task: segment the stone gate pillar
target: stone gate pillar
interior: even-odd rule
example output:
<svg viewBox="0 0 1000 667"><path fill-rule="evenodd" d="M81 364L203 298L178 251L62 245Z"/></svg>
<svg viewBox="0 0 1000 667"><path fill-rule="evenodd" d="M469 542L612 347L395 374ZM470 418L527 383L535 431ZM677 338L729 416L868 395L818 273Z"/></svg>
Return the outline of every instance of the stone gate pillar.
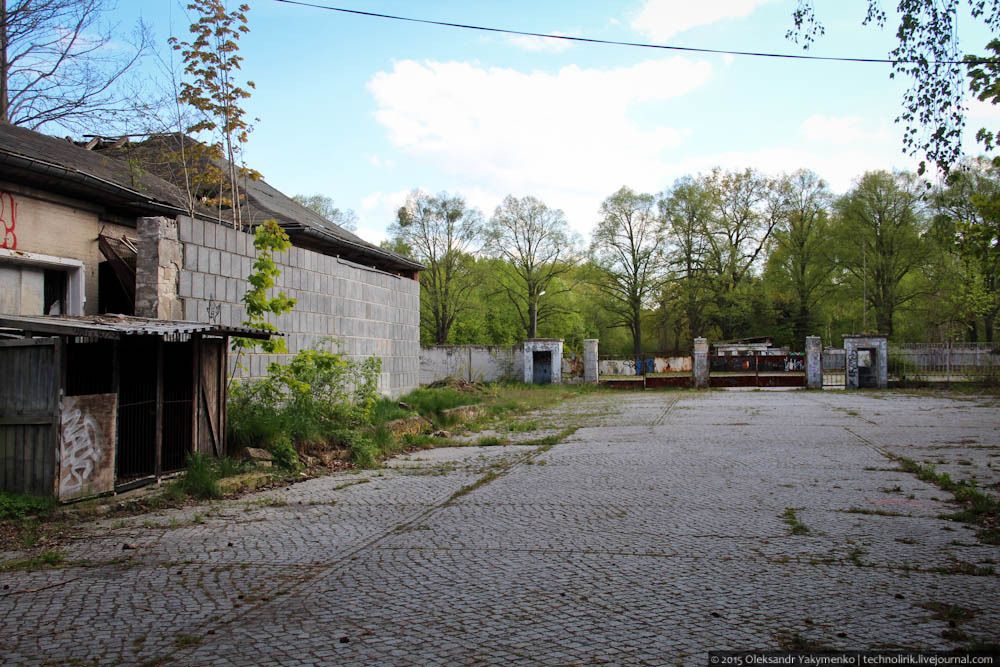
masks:
<svg viewBox="0 0 1000 667"><path fill-rule="evenodd" d="M695 388L703 389L709 387L709 365L708 354L709 348L707 339L702 337L694 338L693 369L693 384Z"/></svg>
<svg viewBox="0 0 1000 667"><path fill-rule="evenodd" d="M888 355L887 336L880 334L844 335L845 361L845 385L847 389L868 388L886 389L888 382Z"/></svg>
<svg viewBox="0 0 1000 667"><path fill-rule="evenodd" d="M583 342L584 378L585 383L597 383L599 375L598 364L598 351L599 339L585 339Z"/></svg>
<svg viewBox="0 0 1000 667"><path fill-rule="evenodd" d="M812 389L821 389L823 385L822 356L822 345L820 336L808 336L805 343L806 361L806 387Z"/></svg>

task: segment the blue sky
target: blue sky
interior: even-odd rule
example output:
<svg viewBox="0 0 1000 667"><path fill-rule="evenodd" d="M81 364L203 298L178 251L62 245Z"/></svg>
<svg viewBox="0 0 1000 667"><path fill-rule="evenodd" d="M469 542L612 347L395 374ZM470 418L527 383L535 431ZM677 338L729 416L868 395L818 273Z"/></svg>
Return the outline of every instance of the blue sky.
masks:
<svg viewBox="0 0 1000 667"><path fill-rule="evenodd" d="M457 192L488 215L506 194L533 195L564 211L571 226L587 239L602 200L623 185L654 193L670 186L676 178L712 169L753 167L771 174L809 167L842 193L866 169L914 167L916 161L901 154L902 128L894 124L903 83L890 81L888 65L807 62L693 54L522 38L360 17L263 0L250 0L250 33L243 40L244 74L258 86L246 109L258 121L246 151L247 162L287 194L324 194L359 214L359 235L377 243L410 189ZM623 0L599 2L496 0L323 0L323 4L431 19L620 40L739 50L800 52L786 37L795 0ZM893 31L861 27L866 2L841 3L817 2L828 31L810 53L884 58L893 44ZM183 3L172 0L122 0L117 11L123 28L141 14L163 44L171 32L185 38L189 20ZM979 52L989 36L967 20L960 31L965 49ZM969 111L973 128L1000 120L997 110L975 103Z"/></svg>

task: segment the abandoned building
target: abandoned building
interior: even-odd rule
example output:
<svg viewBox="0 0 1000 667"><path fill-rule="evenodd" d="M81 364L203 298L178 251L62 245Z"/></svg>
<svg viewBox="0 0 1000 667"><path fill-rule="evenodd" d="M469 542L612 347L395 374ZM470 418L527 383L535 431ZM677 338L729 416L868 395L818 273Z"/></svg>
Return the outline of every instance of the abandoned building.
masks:
<svg viewBox="0 0 1000 667"><path fill-rule="evenodd" d="M85 146L5 124L0 125L0 313L14 316L122 314L174 321L180 320L231 327L241 325L246 316L242 302L254 257L252 226L274 218L290 236L294 247L274 257L281 271L277 286L297 301L293 310L272 321L285 336L288 356L330 340L348 357L359 359L375 355L383 360L379 388L386 395L399 395L419 386L419 263L373 245L330 222L260 180L247 179L243 196L247 224L240 231L214 217L211 210L189 207L186 190L158 176L123 150L126 142L89 141ZM258 353L242 359L240 372L254 376L265 375L268 364L288 357Z"/></svg>
<svg viewBox="0 0 1000 667"><path fill-rule="evenodd" d="M298 301L292 311L271 321L286 339L287 355L245 355L238 371L251 377L264 375L269 364L332 339L348 358L381 357L380 391L396 396L419 385L419 264L368 243L317 215L262 181L249 181L245 195L248 224L238 230L199 208L193 211L183 190L114 152L121 142L79 144L0 123L0 371L6 379L0 385L0 488L70 499L123 487L182 468L187 452L223 453L225 441L225 377L237 368L228 352L228 337L264 335L242 326L245 316L242 300L254 259L253 225L273 218L289 233L293 247L274 256L281 273L277 287Z"/></svg>
<svg viewBox="0 0 1000 667"><path fill-rule="evenodd" d="M225 453L228 336L268 338L271 334L250 328L111 315L79 316L59 315L17 316L0 314L0 377L4 378L0 399L0 490L53 497L66 501L130 488L183 468L189 452L219 457Z"/></svg>

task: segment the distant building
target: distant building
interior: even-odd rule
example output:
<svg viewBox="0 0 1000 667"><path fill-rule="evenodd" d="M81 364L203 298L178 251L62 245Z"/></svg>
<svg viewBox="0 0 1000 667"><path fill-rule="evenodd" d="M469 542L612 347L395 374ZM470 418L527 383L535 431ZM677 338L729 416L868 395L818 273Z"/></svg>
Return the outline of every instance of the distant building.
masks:
<svg viewBox="0 0 1000 667"><path fill-rule="evenodd" d="M278 286L298 301L293 311L273 321L285 335L289 355L333 338L343 353L356 359L375 355L382 359L381 392L395 396L416 387L419 381L419 263L373 245L326 220L260 180L245 181L245 228L238 231L202 205L189 206L187 190L153 173L171 177L168 161L156 161L174 135L136 144L95 140L82 145L8 125L0 125L0 314L20 316L116 313L173 321L182 320L231 327L242 323L246 314L241 301L253 261L252 228L272 217L289 233L294 247L276 257L282 272ZM262 376L269 362L282 358L257 353L241 360L247 374Z"/></svg>

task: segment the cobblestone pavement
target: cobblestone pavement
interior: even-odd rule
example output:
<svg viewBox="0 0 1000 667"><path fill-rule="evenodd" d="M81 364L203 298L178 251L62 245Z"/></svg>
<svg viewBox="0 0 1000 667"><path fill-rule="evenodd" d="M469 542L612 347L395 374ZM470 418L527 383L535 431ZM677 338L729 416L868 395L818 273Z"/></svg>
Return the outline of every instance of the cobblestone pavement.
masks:
<svg viewBox="0 0 1000 667"><path fill-rule="evenodd" d="M524 446L439 449L399 458L383 471L337 475L198 508L85 525L67 550L68 567L27 572L0 572L0 654L5 665L52 664L242 665L703 664L708 649L790 646L949 648L1000 640L1000 547L978 544L973 529L937 517L953 509L946 493L895 468L886 452L935 463L957 475L996 485L1000 471L1000 411L994 399L875 393L759 392L594 393L532 418L545 428L582 427L554 448ZM783 518L789 507L809 531L795 535Z"/></svg>

